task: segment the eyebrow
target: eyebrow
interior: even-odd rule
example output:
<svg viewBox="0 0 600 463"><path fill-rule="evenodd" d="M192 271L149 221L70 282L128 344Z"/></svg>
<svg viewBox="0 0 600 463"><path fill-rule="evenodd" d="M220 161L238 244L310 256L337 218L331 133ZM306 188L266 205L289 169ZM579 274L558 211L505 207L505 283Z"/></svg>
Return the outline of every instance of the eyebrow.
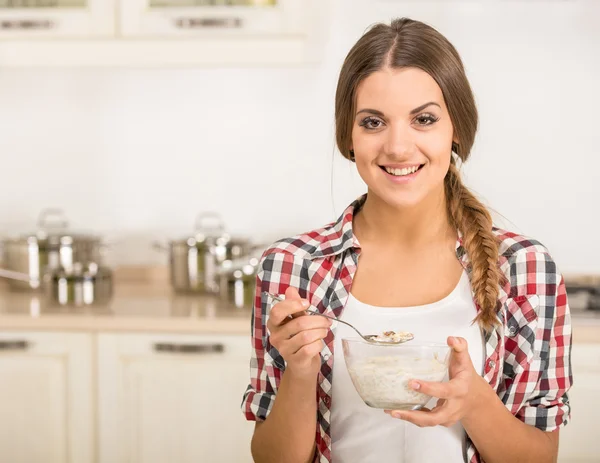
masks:
<svg viewBox="0 0 600 463"><path fill-rule="evenodd" d="M418 113L429 106L432 105L438 106L441 110L441 106L438 103L434 102L428 102L410 111L410 114L413 115ZM384 114L380 111L374 109L366 108L358 111L356 114L357 115L361 113L368 113L373 114L379 116L384 116Z"/></svg>

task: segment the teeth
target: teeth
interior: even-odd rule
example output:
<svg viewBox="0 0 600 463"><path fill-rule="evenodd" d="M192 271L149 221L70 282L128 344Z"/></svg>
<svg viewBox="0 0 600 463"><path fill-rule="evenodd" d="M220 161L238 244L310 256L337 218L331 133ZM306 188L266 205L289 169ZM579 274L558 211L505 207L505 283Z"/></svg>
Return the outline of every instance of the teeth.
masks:
<svg viewBox="0 0 600 463"><path fill-rule="evenodd" d="M415 166L408 168L396 169L385 167L386 172L387 172L392 175L399 176L403 176L411 174L418 170L419 166Z"/></svg>

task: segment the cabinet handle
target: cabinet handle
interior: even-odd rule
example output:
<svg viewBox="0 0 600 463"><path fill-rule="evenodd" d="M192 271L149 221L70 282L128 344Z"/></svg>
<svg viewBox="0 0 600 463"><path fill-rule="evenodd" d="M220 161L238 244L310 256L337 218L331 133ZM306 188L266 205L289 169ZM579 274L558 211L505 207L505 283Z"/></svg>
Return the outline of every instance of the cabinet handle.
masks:
<svg viewBox="0 0 600 463"><path fill-rule="evenodd" d="M154 350L158 352L175 353L189 353L193 354L200 353L219 353L224 352L224 344L185 344L163 343L154 343Z"/></svg>
<svg viewBox="0 0 600 463"><path fill-rule="evenodd" d="M12 350L24 350L28 349L29 345L29 342L25 340L7 340L5 341L0 341L0 350L5 350L3 351Z"/></svg>
<svg viewBox="0 0 600 463"><path fill-rule="evenodd" d="M29 19L27 20L4 20L0 21L0 29L5 30L39 30L43 29L45 30L52 29L55 25L55 21L45 20L37 20Z"/></svg>
<svg viewBox="0 0 600 463"><path fill-rule="evenodd" d="M182 29L192 29L213 28L230 29L241 28L243 25L243 20L240 18L188 18L179 18L175 20L176 27Z"/></svg>

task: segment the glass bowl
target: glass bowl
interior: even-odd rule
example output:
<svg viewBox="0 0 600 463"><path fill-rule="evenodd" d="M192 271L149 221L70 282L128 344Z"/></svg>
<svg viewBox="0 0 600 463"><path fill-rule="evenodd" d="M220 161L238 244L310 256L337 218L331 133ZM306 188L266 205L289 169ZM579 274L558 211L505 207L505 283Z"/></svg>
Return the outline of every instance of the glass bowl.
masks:
<svg viewBox="0 0 600 463"><path fill-rule="evenodd" d="M371 344L357 337L342 339L343 352L347 369L356 391L367 405L373 408L395 410L417 410L422 408L432 397L409 388L408 382L414 379L437 382L444 380L447 374L450 355L450 347L444 344L428 343L422 343L411 341L399 345Z"/></svg>

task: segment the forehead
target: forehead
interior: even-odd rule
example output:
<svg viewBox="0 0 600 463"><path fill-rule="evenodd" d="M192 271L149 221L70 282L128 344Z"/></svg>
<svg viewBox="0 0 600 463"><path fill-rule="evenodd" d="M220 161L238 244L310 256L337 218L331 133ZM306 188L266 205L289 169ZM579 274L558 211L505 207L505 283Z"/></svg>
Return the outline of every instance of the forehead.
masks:
<svg viewBox="0 0 600 463"><path fill-rule="evenodd" d="M370 75L360 83L357 89L357 110L364 108L377 109L387 114L400 113L405 113L427 102L434 101L444 107L444 101L442 91L434 79L428 73L416 68L408 68L396 69L386 68Z"/></svg>

